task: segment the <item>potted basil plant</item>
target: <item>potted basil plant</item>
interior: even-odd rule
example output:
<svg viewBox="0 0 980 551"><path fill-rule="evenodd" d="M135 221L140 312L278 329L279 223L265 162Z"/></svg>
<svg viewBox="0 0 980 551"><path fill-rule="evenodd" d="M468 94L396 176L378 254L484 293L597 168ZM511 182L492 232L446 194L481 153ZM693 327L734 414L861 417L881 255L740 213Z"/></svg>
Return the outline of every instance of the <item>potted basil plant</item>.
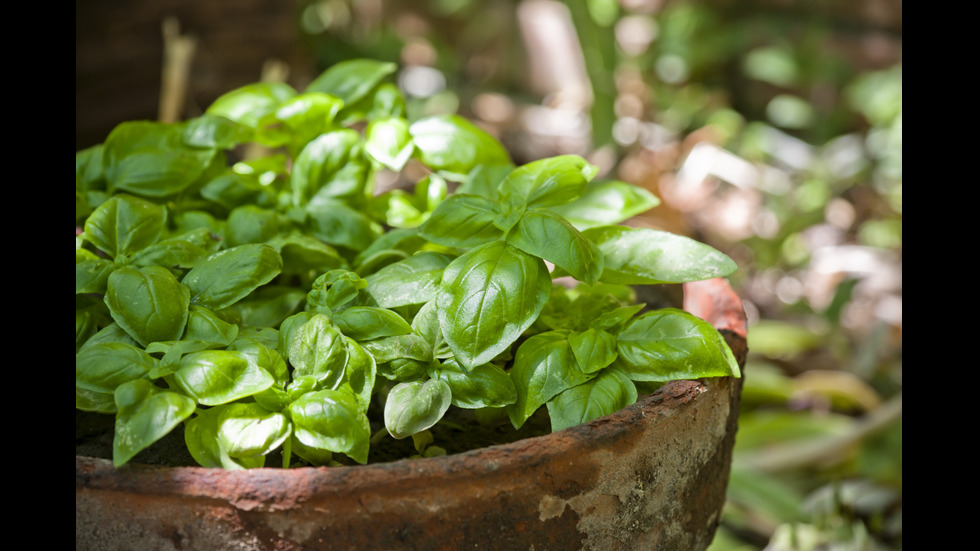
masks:
<svg viewBox="0 0 980 551"><path fill-rule="evenodd" d="M476 460L451 446L467 421L497 434L480 447L569 434L639 407L638 398L687 407L709 388L721 388L717 470L723 497L744 351L736 355L745 330L723 331L680 304L652 305L637 299L637 289L683 284L686 290L715 286L732 296L723 279L737 268L729 257L703 243L665 232L621 225L659 202L650 192L619 181L596 180L597 168L579 156L562 155L515 166L501 142L458 114L409 119L400 89L387 81L396 65L360 58L333 66L301 92L284 83L261 82L222 95L200 116L174 125L143 120L121 123L99 145L76 153L76 456L95 456L93 442L111 440L101 458L76 458L76 539L96 547L135 545L183 531L182 542L232 538L224 528L160 528L185 514L157 508L150 522L121 491L149 472L235 477L234 486L272 476L357 476L380 464L444 469L454 461ZM348 548L269 519L262 529L234 527L259 549L281 540L307 548ZM559 492L547 503L536 497L537 521L566 518ZM377 174L407 178L409 163L425 175L394 189L376 190ZM283 504L243 506L239 492L229 503L237 519L245 511L281 511ZM107 434L86 434L79 422L102 418ZM720 504L717 483L711 493L714 516L701 531L712 534ZM545 532L516 530L513 542L524 542ZM434 548L402 541L382 548ZM136 517L156 527L134 531ZM176 446L173 461L158 459ZM377 539L384 530L357 532ZM170 492L142 489L138 495Z"/></svg>

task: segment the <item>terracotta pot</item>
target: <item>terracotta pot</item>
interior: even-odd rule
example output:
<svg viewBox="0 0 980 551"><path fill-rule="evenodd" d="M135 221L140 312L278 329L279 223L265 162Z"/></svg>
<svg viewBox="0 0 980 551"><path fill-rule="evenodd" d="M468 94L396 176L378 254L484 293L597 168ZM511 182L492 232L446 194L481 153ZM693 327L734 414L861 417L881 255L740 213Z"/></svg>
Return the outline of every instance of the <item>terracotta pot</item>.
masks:
<svg viewBox="0 0 980 551"><path fill-rule="evenodd" d="M76 457L76 549L386 550L613 550L628 549L690 551L706 549L714 535L725 499L740 402L741 378L715 378L668 383L655 393L614 414L560 432L448 456L346 467L281 469L271 468L237 471L191 467L159 467L131 465L116 470L108 460ZM685 285L684 308L720 328L743 367L746 353L746 322L741 302L724 279Z"/></svg>

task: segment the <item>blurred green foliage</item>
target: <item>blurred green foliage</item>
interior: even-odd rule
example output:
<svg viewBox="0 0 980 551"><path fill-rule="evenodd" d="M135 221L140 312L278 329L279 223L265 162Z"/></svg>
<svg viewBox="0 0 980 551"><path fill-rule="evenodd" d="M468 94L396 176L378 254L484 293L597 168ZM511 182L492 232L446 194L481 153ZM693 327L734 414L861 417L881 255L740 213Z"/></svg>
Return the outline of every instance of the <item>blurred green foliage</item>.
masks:
<svg viewBox="0 0 980 551"><path fill-rule="evenodd" d="M612 150L615 171L637 157L646 165L664 163L663 172L678 173L689 140L709 130L710 142L754 168L760 175L750 189L717 181L713 198L753 204L747 232L739 235L710 223L715 216L705 209L683 211L697 237L730 253L743 268L732 278L750 311L749 358L728 503L712 551L900 550L902 546L901 299L902 217L902 119L901 2L893 3L898 14L885 22L865 20L849 3L790 2L777 9L771 3L682 0L540 0L551 5L563 4L577 36L592 96L588 106L591 151ZM322 69L355 56L396 61L404 68L399 79L426 77L427 85L408 95L410 116L453 111L472 114L480 94L495 94L512 107L547 104L529 76L531 51L519 23L520 8L535 0L411 0L304 0L300 26Z"/></svg>

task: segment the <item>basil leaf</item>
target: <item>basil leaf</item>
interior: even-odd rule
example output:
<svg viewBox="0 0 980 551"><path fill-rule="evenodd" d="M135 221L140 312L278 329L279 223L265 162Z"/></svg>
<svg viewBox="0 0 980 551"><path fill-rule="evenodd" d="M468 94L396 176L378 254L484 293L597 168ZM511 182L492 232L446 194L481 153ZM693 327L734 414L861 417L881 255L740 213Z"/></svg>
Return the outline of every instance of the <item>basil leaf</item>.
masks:
<svg viewBox="0 0 980 551"><path fill-rule="evenodd" d="M563 269L578 280L591 284L597 281L603 269L603 256L596 247L568 222L556 214L543 210L533 210L525 213L508 234L507 242L528 253L546 260Z"/></svg>
<svg viewBox="0 0 980 551"><path fill-rule="evenodd" d="M104 300L114 321L143 346L155 341L169 341L179 339L183 333L189 315L190 291L183 285L166 269L154 266L138 268L123 266L113 271L108 277L106 294Z"/></svg>
<svg viewBox="0 0 980 551"><path fill-rule="evenodd" d="M405 259L388 265L366 278L367 291L381 307L388 308L425 303L435 298L444 268L453 260L449 255L433 252L422 252Z"/></svg>
<svg viewBox="0 0 980 551"><path fill-rule="evenodd" d="M267 410L257 403L233 403L223 407L217 421L217 437L222 449L232 458L247 458L265 455L273 451L292 435L292 424L284 414Z"/></svg>
<svg viewBox="0 0 980 551"><path fill-rule="evenodd" d="M296 95L296 90L287 84L280 82L261 82L244 86L225 93L218 97L206 110L206 114L221 116L243 125L254 129L259 128L263 119L272 114L287 100Z"/></svg>
<svg viewBox="0 0 980 551"><path fill-rule="evenodd" d="M321 200L314 204L307 205L306 211L309 216L309 229L313 236L332 246L352 250L362 250L367 247L379 236L383 233L381 226L343 201L335 200Z"/></svg>
<svg viewBox="0 0 980 551"><path fill-rule="evenodd" d="M732 352L718 331L708 323L682 310L671 308L667 308L646 313L633 320L617 337L618 359L615 365L634 381L663 381L721 376L740 377L740 370Z"/></svg>
<svg viewBox="0 0 980 551"><path fill-rule="evenodd" d="M356 398L349 392L342 390L323 390L305 394L289 405L288 413L294 425L294 437L308 447L347 455L356 462L363 464L367 462L368 450L371 433L368 417L358 407Z"/></svg>
<svg viewBox="0 0 980 551"><path fill-rule="evenodd" d="M112 130L104 143L103 166L109 192L126 192L141 196L159 198L175 194L185 189L202 175L215 158L215 150L187 147L183 142L181 126L149 121L122 122Z"/></svg>
<svg viewBox="0 0 980 551"><path fill-rule="evenodd" d="M420 335L413 333L392 336L366 341L361 344L375 359L379 365L402 359L409 359L427 363L432 360L432 350L428 342Z"/></svg>
<svg viewBox="0 0 980 551"><path fill-rule="evenodd" d="M462 182L455 192L457 194L467 194L480 196L491 200L497 202L499 199L497 190L500 184L509 173L513 171L515 167L510 164L503 164L501 165L480 165L474 168L467 176L466 180Z"/></svg>
<svg viewBox="0 0 980 551"><path fill-rule="evenodd" d="M312 377L327 388L334 388L343 378L348 360L348 353L344 336L328 317L321 314L315 314L307 321L288 334L287 344L284 349L286 358L294 368L293 377Z"/></svg>
<svg viewBox="0 0 980 551"><path fill-rule="evenodd" d="M598 376L580 385L567 389L548 402L547 406L553 432L591 421L615 412L636 402L637 390L632 380L616 368L601 371Z"/></svg>
<svg viewBox="0 0 980 551"><path fill-rule="evenodd" d="M190 269L199 261L216 252L220 240L208 230L204 228L198 228L173 237L161 240L141 250L132 256L132 264L136 266L143 266L156 265L172 270Z"/></svg>
<svg viewBox="0 0 980 551"><path fill-rule="evenodd" d="M157 360L138 347L126 343L103 342L86 347L76 355L76 388L101 393L112 393L121 384L145 377L157 365Z"/></svg>
<svg viewBox="0 0 980 551"><path fill-rule="evenodd" d="M243 354L227 350L205 350L183 356L180 360L178 369L173 376L178 387L202 405L212 406L223 404L261 392L274 384L275 380L267 371L255 365Z"/></svg>
<svg viewBox="0 0 980 551"><path fill-rule="evenodd" d="M568 338L573 354L581 371L588 374L597 372L611 364L616 358L618 353L616 349L616 337L605 331L591 328L583 332L570 334Z"/></svg>
<svg viewBox="0 0 980 551"><path fill-rule="evenodd" d="M83 411L106 414L114 414L118 412L115 403L113 393L99 392L83 389L76 386L76 409Z"/></svg>
<svg viewBox="0 0 980 551"><path fill-rule="evenodd" d="M474 249L456 259L445 269L437 300L439 319L443 334L458 361L468 369L487 362L505 350L534 322L550 295L551 281L544 262L502 242L494 242Z"/></svg>
<svg viewBox="0 0 980 551"><path fill-rule="evenodd" d="M289 371L285 360L279 351L255 337L240 336L228 346L226 350L238 352L249 361L252 365L262 369L272 375L277 382L286 382L289 378Z"/></svg>
<svg viewBox="0 0 980 551"><path fill-rule="evenodd" d="M508 174L499 186L498 193L500 201L516 210L560 205L568 203L579 197L585 189L587 183L596 175L598 168L576 155L562 155L534 161L518 167Z"/></svg>
<svg viewBox="0 0 980 551"><path fill-rule="evenodd" d="M282 259L275 249L265 244L246 244L221 251L200 262L183 277L182 281L191 291L191 300L195 303L216 310L226 308L245 297L257 288L269 282L282 271Z"/></svg>
<svg viewBox="0 0 980 551"><path fill-rule="evenodd" d="M279 234L281 226L285 224L280 214L274 210L250 204L234 207L228 215L225 226L225 240L229 248L245 244L266 242Z"/></svg>
<svg viewBox="0 0 980 551"><path fill-rule="evenodd" d="M336 249L309 235L298 232L292 232L288 234L275 236L265 242L278 251L283 260L283 273L307 275L311 272L319 274L332 270L347 267L347 261L340 255Z"/></svg>
<svg viewBox="0 0 980 551"><path fill-rule="evenodd" d="M394 439L401 439L431 428L443 417L451 404L452 392L448 384L441 379L430 379L424 382L404 382L396 384L387 396L384 412L385 427Z"/></svg>
<svg viewBox="0 0 980 551"><path fill-rule="evenodd" d="M343 334L355 340L361 341L412 333L412 329L408 322L398 314L389 309L363 306L352 306L335 315L333 321Z"/></svg>
<svg viewBox="0 0 980 551"><path fill-rule="evenodd" d="M516 401L505 408L514 428L519 429L536 410L560 393L572 387L583 383L592 377L577 369L577 362L568 339L569 331L551 331L530 337L518 348L510 375L517 393Z"/></svg>
<svg viewBox="0 0 980 551"><path fill-rule="evenodd" d="M335 312L339 312L359 302L360 290L367 288L367 282L355 273L348 270L337 269L327 272L319 276L313 283L310 290L307 294L307 311L329 315Z"/></svg>
<svg viewBox="0 0 980 551"><path fill-rule="evenodd" d="M349 360L347 364L345 381L343 382L342 387L350 390L355 397L360 411L367 412L373 392L377 373L377 367L374 357L353 339L347 338L346 342Z"/></svg>
<svg viewBox="0 0 980 551"><path fill-rule="evenodd" d="M80 294L91 293L104 294L107 288L109 275L119 266L109 260L98 258L95 259L85 260L76 263L76 295Z"/></svg>
<svg viewBox="0 0 980 551"><path fill-rule="evenodd" d="M503 232L493 224L499 213L496 204L490 200L480 196L456 194L450 197L438 205L427 220L419 228L419 234L431 242L450 247L470 248L495 241L503 236Z"/></svg>
<svg viewBox="0 0 980 551"><path fill-rule="evenodd" d="M88 242L111 257L122 260L159 240L165 226L166 214L161 206L147 200L120 193L112 197L97 208L85 221L82 237Z"/></svg>
<svg viewBox="0 0 980 551"><path fill-rule="evenodd" d="M570 203L549 207L549 209L563 217L580 230L598 226L618 224L630 218L645 212L659 205L660 200L644 188L621 181L592 181L586 186L582 195Z"/></svg>
<svg viewBox="0 0 980 551"><path fill-rule="evenodd" d="M222 116L210 114L205 114L186 121L182 131L183 143L189 146L198 148L231 150L238 145L247 142L252 136L251 129Z"/></svg>
<svg viewBox="0 0 980 551"><path fill-rule="evenodd" d="M409 129L409 123L400 116L370 121L366 129L366 137L365 148L368 155L382 165L396 172L402 170L414 151L414 145Z"/></svg>
<svg viewBox="0 0 980 551"><path fill-rule="evenodd" d="M658 230L620 226L603 226L584 230L583 234L598 246L604 257L604 269L600 278L602 282L632 285L644 284L681 283L727 276L737 270L737 266L731 258L710 246L686 237Z"/></svg>
<svg viewBox="0 0 980 551"><path fill-rule="evenodd" d="M218 437L218 426L219 420L224 410L227 406L218 406L203 410L198 410L197 414L185 423L184 437L185 443L194 460L201 466L211 468L222 468L230 470L237 470L263 467L265 463L265 455L232 458L221 444Z"/></svg>
<svg viewBox="0 0 980 551"><path fill-rule="evenodd" d="M435 300L431 300L422 306L416 314L412 321L412 327L414 332L425 340L432 351L432 357L436 359L443 359L453 357L453 353L444 339L440 325L437 308Z"/></svg>
<svg viewBox="0 0 980 551"><path fill-rule="evenodd" d="M509 154L500 142L486 131L461 116L455 115L437 115L421 119L413 123L409 129L416 147L416 155L425 165L442 174L450 180L461 181L478 165L505 165L510 163Z"/></svg>
<svg viewBox="0 0 980 551"><path fill-rule="evenodd" d="M208 309L196 305L190 307L184 340L209 342L222 346L226 346L232 343L238 335L239 326L227 322L218 317L215 313Z"/></svg>
<svg viewBox="0 0 980 551"><path fill-rule="evenodd" d="M223 311L228 312L234 312L238 317L243 327L277 327L289 316L296 312L307 295L301 290L291 286L277 285L267 285L257 289L244 299L237 302Z"/></svg>
<svg viewBox="0 0 980 551"><path fill-rule="evenodd" d="M340 129L321 134L306 145L295 159L290 180L294 206L303 206L333 199L342 199L351 204L361 204L368 198L368 181L371 171L370 163L365 155L360 134L351 129Z"/></svg>
<svg viewBox="0 0 980 551"><path fill-rule="evenodd" d="M113 462L116 467L122 466L138 453L169 433L173 428L192 415L195 410L194 400L179 393L162 389L146 379L138 379L123 384L116 388L114 395L117 409L113 447Z"/></svg>
<svg viewBox="0 0 980 551"><path fill-rule="evenodd" d="M350 105L365 97L386 77L394 72L398 68L394 63L377 61L370 59L352 59L337 63L326 70L310 83L306 90L308 92L322 92L342 99L345 105Z"/></svg>
<svg viewBox="0 0 980 551"><path fill-rule="evenodd" d="M429 375L434 379L439 379L445 381L451 389L452 405L467 409L476 409L490 407L503 407L516 402L517 398L517 392L514 384L509 375L500 367L492 363L482 364L466 371L455 359L448 359L440 365L429 370Z"/></svg>
<svg viewBox="0 0 980 551"><path fill-rule="evenodd" d="M292 140L292 148L298 152L309 142L329 129L344 104L342 99L323 92L305 92L292 97L282 102L275 112L274 118L281 123L282 129Z"/></svg>

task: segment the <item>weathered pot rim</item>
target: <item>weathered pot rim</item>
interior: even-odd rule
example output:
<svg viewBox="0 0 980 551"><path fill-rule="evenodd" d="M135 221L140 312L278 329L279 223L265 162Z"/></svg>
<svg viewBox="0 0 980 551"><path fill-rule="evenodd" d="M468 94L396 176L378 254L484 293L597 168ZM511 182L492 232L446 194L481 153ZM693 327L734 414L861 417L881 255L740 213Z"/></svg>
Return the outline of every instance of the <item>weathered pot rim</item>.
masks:
<svg viewBox="0 0 980 551"><path fill-rule="evenodd" d="M289 495L289 500L296 500L297 492L308 495L329 493L343 483L344 493L357 488L411 484L412 480L443 476L481 477L488 473L525 468L531 462L547 461L580 448L601 446L602 441L615 438L652 415L666 415L716 387L734 384L732 377L671 381L652 394L617 412L589 422L557 432L444 456L347 466L280 468L268 467L236 471L195 466L171 467L131 464L116 468L109 459L76 456L76 485L124 490L130 487L144 488L152 480L161 494L212 495L215 488L231 488L236 494L224 496L242 504L241 483L254 484L262 488L260 496L252 496L265 502ZM684 284L684 309L712 324L726 337L740 363L744 365L747 323L741 300L724 278Z"/></svg>

